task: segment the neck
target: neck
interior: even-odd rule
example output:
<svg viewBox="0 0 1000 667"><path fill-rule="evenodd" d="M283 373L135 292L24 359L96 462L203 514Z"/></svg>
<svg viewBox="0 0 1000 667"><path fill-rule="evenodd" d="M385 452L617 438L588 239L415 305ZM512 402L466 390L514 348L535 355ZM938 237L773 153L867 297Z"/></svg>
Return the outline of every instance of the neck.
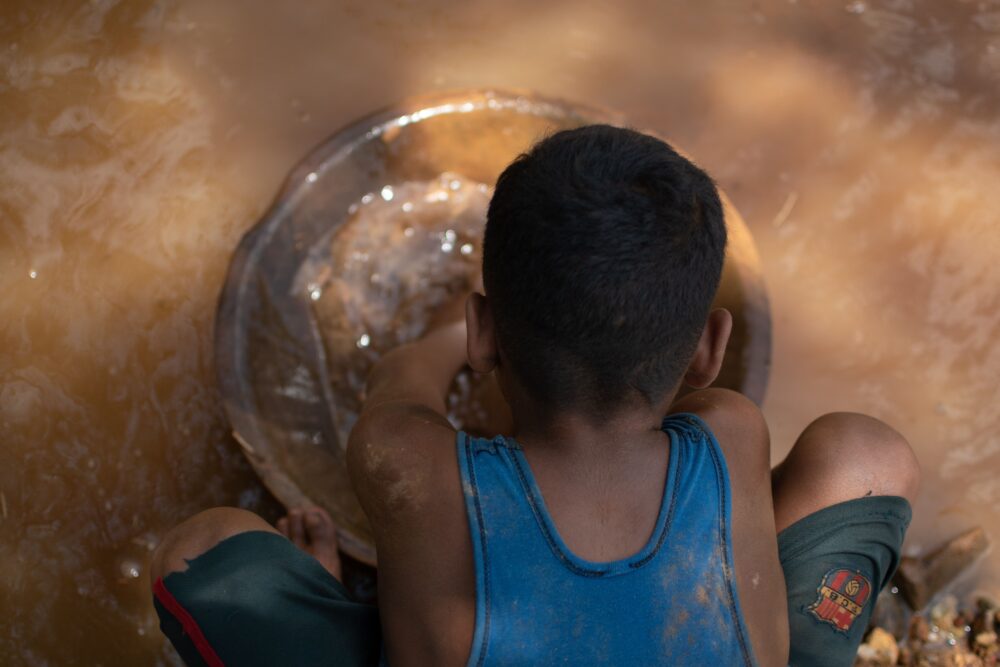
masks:
<svg viewBox="0 0 1000 667"><path fill-rule="evenodd" d="M624 448L633 447L647 439L659 440L662 436L660 428L673 397L652 406L644 405L622 409L605 418L597 418L583 411L567 411L553 412L536 409L534 405L527 409L514 410L514 437L521 443L531 448L543 448L576 454L594 453L604 455L612 455Z"/></svg>

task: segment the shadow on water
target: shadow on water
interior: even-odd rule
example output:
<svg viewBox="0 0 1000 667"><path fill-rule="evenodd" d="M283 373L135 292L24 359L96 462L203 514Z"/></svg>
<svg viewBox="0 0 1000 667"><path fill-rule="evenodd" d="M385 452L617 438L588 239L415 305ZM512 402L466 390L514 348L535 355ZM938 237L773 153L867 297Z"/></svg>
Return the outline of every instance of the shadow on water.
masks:
<svg viewBox="0 0 1000 667"><path fill-rule="evenodd" d="M778 457L811 418L830 409L864 410L891 421L911 439L924 464L926 480L910 545L925 547L971 523L1000 526L1000 382L1000 314L995 286L1000 283L1000 206L993 195L999 147L1000 3L900 0L840 3L770 0L750 4L625 2L337 3L279 8L262 1L217 3L164 2L6 3L0 6L0 285L0 569L0 662L7 664L161 664L173 660L157 633L144 580L149 549L176 520L219 502L276 513L227 434L212 376L211 323L228 256L242 233L263 213L288 169L310 148L350 119L415 93L484 85L530 89L624 112L633 123L672 137L718 178L750 225L761 253L771 294L776 354L766 409ZM995 562L980 568L981 582L998 584Z"/></svg>

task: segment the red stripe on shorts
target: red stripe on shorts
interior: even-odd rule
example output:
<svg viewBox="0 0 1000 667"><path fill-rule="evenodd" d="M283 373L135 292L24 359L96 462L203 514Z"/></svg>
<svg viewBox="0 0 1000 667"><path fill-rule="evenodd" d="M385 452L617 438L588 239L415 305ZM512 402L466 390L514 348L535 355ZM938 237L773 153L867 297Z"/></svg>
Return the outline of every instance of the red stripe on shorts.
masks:
<svg viewBox="0 0 1000 667"><path fill-rule="evenodd" d="M209 667L225 667L223 662L209 643L195 620L191 615L176 599L164 585L162 578L158 578L153 586L153 592L156 598L181 624L184 630L191 639L198 651Z"/></svg>

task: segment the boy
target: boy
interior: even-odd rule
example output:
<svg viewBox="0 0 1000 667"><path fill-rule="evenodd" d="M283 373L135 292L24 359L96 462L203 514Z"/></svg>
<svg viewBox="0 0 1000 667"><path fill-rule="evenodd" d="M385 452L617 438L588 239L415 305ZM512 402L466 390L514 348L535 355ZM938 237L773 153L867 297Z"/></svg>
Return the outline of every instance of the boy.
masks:
<svg viewBox="0 0 1000 667"><path fill-rule="evenodd" d="M756 405L735 392L709 388L721 365L732 322L727 311L710 311L726 248L722 206L708 175L656 138L610 126L589 126L553 135L514 162L500 177L489 210L482 263L485 294L470 295L464 317L386 355L372 371L365 407L350 437L348 461L356 492L373 526L379 557L379 606L384 655L391 666L428 665L843 665L851 664L877 595L895 569L920 474L912 451L900 434L873 418L843 413L823 416L807 428L782 464L770 471L768 429ZM378 641L371 609L348 602L334 580L257 517L237 510L216 510L197 516L168 536L153 559L157 599L166 632L191 661L208 657L223 664L355 664L376 660ZM465 363L478 373L492 373L511 409L510 435L487 440L456 432L445 416L445 397L452 379ZM308 527L297 512L281 528L301 546L329 549L331 529L325 517L311 510ZM682 384L701 390L674 400Z"/></svg>

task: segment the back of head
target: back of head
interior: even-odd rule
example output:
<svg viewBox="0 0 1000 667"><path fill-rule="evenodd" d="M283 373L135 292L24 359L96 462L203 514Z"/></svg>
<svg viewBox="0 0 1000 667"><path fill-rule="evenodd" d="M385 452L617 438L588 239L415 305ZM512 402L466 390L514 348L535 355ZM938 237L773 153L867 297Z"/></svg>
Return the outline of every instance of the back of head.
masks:
<svg viewBox="0 0 1000 667"><path fill-rule="evenodd" d="M498 343L505 362L532 399L555 410L570 409L604 416L638 399L654 404L676 387L696 347L720 279L726 240L721 202L711 178L661 140L630 130L600 124L561 132L542 141L512 163L500 176L490 205L484 243L483 278L496 325Z"/></svg>

